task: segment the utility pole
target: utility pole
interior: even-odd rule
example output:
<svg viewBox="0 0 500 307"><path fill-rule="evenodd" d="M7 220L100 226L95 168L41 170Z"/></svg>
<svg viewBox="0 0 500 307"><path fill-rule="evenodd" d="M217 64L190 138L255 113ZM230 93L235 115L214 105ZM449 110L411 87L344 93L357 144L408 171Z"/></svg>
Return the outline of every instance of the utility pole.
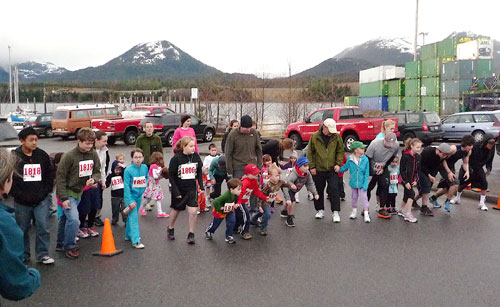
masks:
<svg viewBox="0 0 500 307"><path fill-rule="evenodd" d="M418 29L418 16L419 4L419 0L416 0L416 7L415 22L415 26L414 43L414 61L418 60L417 59L417 47Z"/></svg>
<svg viewBox="0 0 500 307"><path fill-rule="evenodd" d="M12 83L12 77L11 60L11 46L8 46L9 54L9 85L10 101L11 105L13 102Z"/></svg>
<svg viewBox="0 0 500 307"><path fill-rule="evenodd" d="M46 97L46 89L44 86L43 93L43 101L44 109L44 113L47 113Z"/></svg>

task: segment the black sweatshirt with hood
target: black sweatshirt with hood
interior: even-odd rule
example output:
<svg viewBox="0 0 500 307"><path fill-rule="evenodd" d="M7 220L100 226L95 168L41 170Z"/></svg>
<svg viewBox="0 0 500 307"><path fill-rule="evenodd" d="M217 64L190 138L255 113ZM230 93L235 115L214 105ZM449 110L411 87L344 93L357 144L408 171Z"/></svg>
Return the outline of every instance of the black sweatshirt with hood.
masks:
<svg viewBox="0 0 500 307"><path fill-rule="evenodd" d="M485 166L488 172L491 172L492 168L492 164L495 152L495 145L491 150L486 147L487 144L490 139L495 139L495 136L492 134L485 134L482 141L475 143L472 150L471 155L469 159L469 165L472 170L477 170Z"/></svg>

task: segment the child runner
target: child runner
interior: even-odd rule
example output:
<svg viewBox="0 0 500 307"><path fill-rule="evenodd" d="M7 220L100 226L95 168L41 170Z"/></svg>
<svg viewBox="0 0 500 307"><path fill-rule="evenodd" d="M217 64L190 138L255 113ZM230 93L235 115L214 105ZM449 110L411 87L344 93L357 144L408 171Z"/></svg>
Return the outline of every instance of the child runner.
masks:
<svg viewBox="0 0 500 307"><path fill-rule="evenodd" d="M418 222L417 220L411 213L412 204L415 200L415 194L414 189L417 185L419 175L419 171L421 159L419 152L420 152L423 143L417 138L411 138L406 140L404 150L401 158L400 169L402 184L404 188L404 197L400 212L397 214L403 217L405 221L412 223Z"/></svg>
<svg viewBox="0 0 500 307"><path fill-rule="evenodd" d="M195 139L190 136L185 136L178 141L174 148L175 156L170 160L169 169L169 178L172 188L171 209L169 224L167 230L167 240L175 240L174 231L175 223L180 212L185 210L187 205L188 209L189 232L187 238L187 244L195 244L195 238L194 233L197 215L197 210L198 206L197 199L197 183L201 186L203 185L202 178L202 162L199 156L195 151Z"/></svg>
<svg viewBox="0 0 500 307"><path fill-rule="evenodd" d="M164 197L162 189L160 185L160 179L164 177L162 177L162 170L164 167L164 161L163 154L159 152L154 152L150 158L150 166L148 174L149 176L147 187L143 195L143 200L141 205L139 209L139 213L145 217L146 213L143 208L152 201L154 202L157 208L157 218L165 218L170 216L163 212L161 202Z"/></svg>
<svg viewBox="0 0 500 307"><path fill-rule="evenodd" d="M400 171L399 170L399 157L394 157L393 161L392 161L388 167L389 175L389 188L387 202L387 210L388 214L393 215L397 215L396 206L396 199L398 191L399 175Z"/></svg>
<svg viewBox="0 0 500 307"><path fill-rule="evenodd" d="M90 186L86 186L84 187L80 202L78 205L78 209L80 222L80 228L78 232L78 237L83 238L96 237L100 234L92 227L94 226L99 204L101 203L100 198L100 189L97 183Z"/></svg>
<svg viewBox="0 0 500 307"><path fill-rule="evenodd" d="M223 181L228 180L227 175L225 155L223 155L214 158L211 163L209 171L211 180L211 183L213 187L213 191L210 195L210 199L215 199L221 195L221 186Z"/></svg>
<svg viewBox="0 0 500 307"><path fill-rule="evenodd" d="M227 182L228 190L224 194L213 201L213 212L212 210L213 219L212 223L208 226L205 232L205 238L208 240L212 240L212 236L219 226L224 219L226 220L226 224L225 241L230 244L235 244L236 242L233 237L233 233L236 220L234 212L235 206L236 201L241 192L242 184L241 180L234 178Z"/></svg>
<svg viewBox="0 0 500 307"><path fill-rule="evenodd" d="M341 201L345 201L345 193L343 177L344 174L342 173L338 173L339 180L338 181L338 186L340 198ZM348 155L344 154L344 159L341 166L343 166L347 161L347 156Z"/></svg>
<svg viewBox="0 0 500 307"><path fill-rule="evenodd" d="M268 171L272 164L272 159L270 155L266 154L265 153L262 157L263 162L263 166L261 170L261 174L259 182L261 187L269 181L269 173Z"/></svg>
<svg viewBox="0 0 500 307"><path fill-rule="evenodd" d="M257 225L257 220L262 216L262 221L260 225L260 234L266 237L267 233L267 228L269 221L271 217L271 206L274 201L276 201L279 191L286 187L284 195L287 205L291 205L291 203L289 195L288 190L291 186L295 187L295 185L290 184L284 180L280 180L282 170L277 166L273 164L268 168L269 181L263 185L261 189L263 194L268 196L268 199L266 201L258 200L258 212L252 216L250 223L253 225Z"/></svg>
<svg viewBox="0 0 500 307"><path fill-rule="evenodd" d="M60 219L58 228L57 243L59 247L64 249L66 257L73 259L78 257L78 248L75 241L77 235L79 224L78 205L81 199L84 186L92 186L100 180L100 162L97 153L92 149L94 145L95 135L93 131L89 128L81 128L77 135L78 142L77 147L65 153L62 157L57 169L56 178L57 186L56 193L60 200L63 210L63 214Z"/></svg>
<svg viewBox="0 0 500 307"><path fill-rule="evenodd" d="M248 164L245 168L245 175L242 180L242 191L238 199L237 203L238 205L236 213L235 211L237 221L236 223L236 227L241 229L240 233L243 239L248 240L252 238L252 236L249 232L250 222L250 215L247 203L249 200L251 195L254 195L259 198L266 201L268 200L267 196L262 193L259 189L259 186L257 180L257 176L259 175L260 171L255 164Z"/></svg>
<svg viewBox="0 0 500 307"><path fill-rule="evenodd" d="M339 172L343 173L349 170L350 172L350 178L349 182L352 192L352 212L349 219L357 219L357 208L358 198L360 197L363 204L364 212L363 211L365 223L370 223L369 210L369 203L367 195L369 180L370 164L368 158L364 155L365 149L367 146L358 141L354 141L351 146L353 153L349 158L345 164L341 167Z"/></svg>
<svg viewBox="0 0 500 307"><path fill-rule="evenodd" d="M215 144L211 143L209 146L209 155L204 158L203 163L203 180L205 187L205 193L207 197L209 200L207 204L208 209L211 205L211 201L210 196L212 184L212 178L209 171L210 171L210 167L212 162L217 156L217 148Z"/></svg>
<svg viewBox="0 0 500 307"><path fill-rule="evenodd" d="M298 155L296 151L292 151L289 157L289 162L285 164L281 165L281 169L284 170L285 170L285 180L291 174L297 164L297 161ZM299 201L299 195L300 194L296 193L296 197L295 202L298 203Z"/></svg>
<svg viewBox="0 0 500 307"><path fill-rule="evenodd" d="M131 152L132 161L133 163L125 169L124 176L124 196L125 204L130 210L127 217L125 240L127 241L131 241L133 247L139 249L143 249L145 246L141 243L140 232L138 221L138 206L141 202L142 196L146 188L148 177L148 167L144 164L142 164L144 160L144 155L142 150L138 148L134 148Z"/></svg>
<svg viewBox="0 0 500 307"><path fill-rule="evenodd" d="M112 214L112 218L111 225L117 225L120 213L122 213L122 221L125 223L127 219L126 215L123 214L124 204L124 168L122 163L116 163L111 169L111 173L107 176L106 181L106 187L111 187L111 196Z"/></svg>
<svg viewBox="0 0 500 307"><path fill-rule="evenodd" d="M297 202L296 200L297 198L296 196L305 184L305 186L309 193L313 194L313 199L319 199L319 196L315 187L315 185L311 175L309 172L309 161L307 157L303 156L298 159L297 164L290 174L287 178L287 180L290 185L290 189L288 190L291 200L290 205L286 204L281 212L280 217L287 217L286 225L290 227L294 227L294 208Z"/></svg>

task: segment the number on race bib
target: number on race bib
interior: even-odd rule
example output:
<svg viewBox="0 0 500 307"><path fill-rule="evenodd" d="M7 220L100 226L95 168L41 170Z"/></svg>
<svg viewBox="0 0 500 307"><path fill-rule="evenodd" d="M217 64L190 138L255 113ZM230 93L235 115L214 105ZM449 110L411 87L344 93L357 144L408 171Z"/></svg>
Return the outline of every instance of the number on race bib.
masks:
<svg viewBox="0 0 500 307"><path fill-rule="evenodd" d="M93 168L94 164L93 160L86 160L84 161L80 161L79 164L79 176L80 178L83 177L91 176L93 172Z"/></svg>
<svg viewBox="0 0 500 307"><path fill-rule="evenodd" d="M225 203L225 204L223 209L225 213L230 212L234 210L234 203Z"/></svg>
<svg viewBox="0 0 500 307"><path fill-rule="evenodd" d="M390 177L390 184L398 184L398 175L396 174L391 174Z"/></svg>
<svg viewBox="0 0 500 307"><path fill-rule="evenodd" d="M23 170L23 181L27 182L36 181L40 181L42 180L41 175L41 165L39 164L25 164Z"/></svg>
<svg viewBox="0 0 500 307"><path fill-rule="evenodd" d="M124 185L123 178L121 176L111 177L111 189L112 191L125 188L124 187Z"/></svg>
<svg viewBox="0 0 500 307"><path fill-rule="evenodd" d="M141 176L139 177L133 177L133 182L132 187L135 188L145 188L146 186L146 180L145 176Z"/></svg>
<svg viewBox="0 0 500 307"><path fill-rule="evenodd" d="M197 170L197 163L188 163L180 165L180 178L183 180L191 179L195 179Z"/></svg>

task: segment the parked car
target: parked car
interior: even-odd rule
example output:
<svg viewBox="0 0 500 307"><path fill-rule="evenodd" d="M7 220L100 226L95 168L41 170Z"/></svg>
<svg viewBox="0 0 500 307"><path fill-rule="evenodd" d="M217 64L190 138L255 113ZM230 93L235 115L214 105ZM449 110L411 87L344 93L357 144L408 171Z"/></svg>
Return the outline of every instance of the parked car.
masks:
<svg viewBox="0 0 500 307"><path fill-rule="evenodd" d="M33 127L33 128L39 135L43 135L47 137L53 137L54 135L52 130L52 126L51 122L52 118L52 113L45 113L43 114L38 114L27 117L23 125L24 127L25 128L29 126Z"/></svg>
<svg viewBox="0 0 500 307"><path fill-rule="evenodd" d="M362 113L360 107L336 107L334 108L325 108L316 110L303 119L304 121L290 124L287 128L286 137L290 138L294 141L296 149L301 149L306 141L308 142L313 133L319 129L319 125L327 118L333 118L337 124L337 129L343 139L346 150L350 150L351 144L355 141L370 141L375 139L376 135L380 133L383 120L392 119L397 123L397 117L371 118L365 118ZM397 128L396 133L398 134Z"/></svg>
<svg viewBox="0 0 500 307"><path fill-rule="evenodd" d="M444 134L440 118L436 112L428 111L398 111L390 114L398 118L398 129L400 133L399 140L405 141L409 138L418 138L425 144L429 144L435 141L441 140Z"/></svg>
<svg viewBox="0 0 500 307"><path fill-rule="evenodd" d="M490 133L498 135L500 131L500 110L495 111L478 111L458 113L451 115L444 120L442 126L443 126L444 134L443 139L460 139L465 135L472 134L477 141L482 141L485 134Z"/></svg>
<svg viewBox="0 0 500 307"><path fill-rule="evenodd" d="M118 139L123 138L124 143L128 145L134 145L141 130L140 124L146 115L161 114L171 114L176 113L167 106L137 106L131 111L126 111L122 112L122 118L110 119L98 119L92 120L92 129L98 129L106 133L108 137L108 144L113 145Z"/></svg>
<svg viewBox="0 0 500 307"><path fill-rule="evenodd" d="M67 138L72 135L76 136L78 130L84 127L92 128L91 122L93 119L110 118L119 118L120 116L117 107L112 104L96 104L94 105L61 106L57 108L52 117L52 127L54 135L64 137L62 138Z"/></svg>
<svg viewBox="0 0 500 307"><path fill-rule="evenodd" d="M147 120L153 123L155 129L155 133L161 137L163 143L168 146L172 146L172 141L175 130L179 127L181 115L183 115L179 113L172 113L168 114L155 114L146 116L140 123L141 128ZM202 140L208 142L212 141L215 134L215 125L210 123L201 121L199 118L194 115L189 114L191 118L191 126L194 130L197 138Z"/></svg>

